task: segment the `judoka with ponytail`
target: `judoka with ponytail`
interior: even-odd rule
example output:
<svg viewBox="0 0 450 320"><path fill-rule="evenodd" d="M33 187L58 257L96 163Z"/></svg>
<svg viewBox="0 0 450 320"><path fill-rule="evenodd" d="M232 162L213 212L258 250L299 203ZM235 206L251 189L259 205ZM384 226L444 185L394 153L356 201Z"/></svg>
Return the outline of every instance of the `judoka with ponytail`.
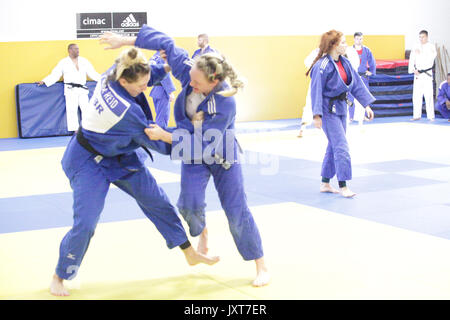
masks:
<svg viewBox="0 0 450 320"><path fill-rule="evenodd" d="M181 171L181 190L177 205L180 213L188 224L191 236L200 236L198 248L200 253L207 254L208 250L207 240L208 236L205 218L205 190L209 180L212 176L236 246L244 260L255 260L257 277L251 282L255 286L262 286L269 283L270 275L265 264L261 238L256 224L248 207L243 184L242 168L239 159L240 148L235 137L236 102L234 96L244 84L228 60L218 53L207 53L192 60L184 49L175 46L174 39L144 24L137 37L122 37L116 34L106 33L102 36L102 41L110 45L111 49L126 45L130 45L151 50L163 50L174 75L181 83L182 89L175 102L174 110L176 130L165 130L156 125L151 125L145 131L150 139L159 142L163 141L172 145L171 156L182 160Z"/></svg>
<svg viewBox="0 0 450 320"><path fill-rule="evenodd" d="M87 108L84 112L81 126L69 142L62 160L62 166L73 190L73 211L74 225L61 241L58 264L50 286L50 293L57 296L69 295L62 281L73 279L76 275L89 245L104 205L106 196L111 183L133 197L143 212L154 224L165 240L168 248L180 247L185 255L188 264L193 265L199 263L213 264L218 261L218 257L210 258L194 250L190 244L185 231L175 209L144 163L147 156L143 149L150 153L149 149L164 154L170 154L171 146L166 143L149 139L143 130L153 123L149 105L142 91L163 78L170 69L168 66L149 66L147 59L139 49L131 48L123 51L115 63L101 78L97 85ZM112 257L105 266L112 263L120 257Z"/></svg>

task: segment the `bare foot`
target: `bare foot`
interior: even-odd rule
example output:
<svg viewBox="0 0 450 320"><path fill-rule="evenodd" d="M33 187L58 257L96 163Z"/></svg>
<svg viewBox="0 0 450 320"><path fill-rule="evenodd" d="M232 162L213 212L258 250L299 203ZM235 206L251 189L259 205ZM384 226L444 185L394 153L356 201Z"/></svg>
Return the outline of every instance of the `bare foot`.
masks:
<svg viewBox="0 0 450 320"><path fill-rule="evenodd" d="M271 277L270 273L269 273L267 268L265 265L264 259L263 257L255 260L257 271L257 275L255 279L252 284L255 287L261 287L266 285L270 283Z"/></svg>
<svg viewBox="0 0 450 320"><path fill-rule="evenodd" d="M412 118L409 120L414 121L420 120L420 118Z"/></svg>
<svg viewBox="0 0 450 320"><path fill-rule="evenodd" d="M298 135L297 136L298 138L302 138L303 136L303 130L300 130Z"/></svg>
<svg viewBox="0 0 450 320"><path fill-rule="evenodd" d="M320 192L327 193L339 193L339 191L338 190L333 188L329 183L322 183L320 187Z"/></svg>
<svg viewBox="0 0 450 320"><path fill-rule="evenodd" d="M187 248L183 250L182 250L189 265L192 266L196 265L200 263L211 265L217 263L220 259L218 256L210 257L204 254L200 253L196 251L191 246Z"/></svg>
<svg viewBox="0 0 450 320"><path fill-rule="evenodd" d="M70 295L66 288L64 287L63 280L55 274L54 273L50 286L50 293L55 296L68 296Z"/></svg>
<svg viewBox="0 0 450 320"><path fill-rule="evenodd" d="M208 239L208 231L206 227L205 227L201 234L200 234L198 246L197 251L202 254L207 255L209 249L207 245Z"/></svg>
<svg viewBox="0 0 450 320"><path fill-rule="evenodd" d="M356 195L357 194L352 191L347 187L342 187L344 188L340 188L340 191L341 195L347 198L350 198Z"/></svg>

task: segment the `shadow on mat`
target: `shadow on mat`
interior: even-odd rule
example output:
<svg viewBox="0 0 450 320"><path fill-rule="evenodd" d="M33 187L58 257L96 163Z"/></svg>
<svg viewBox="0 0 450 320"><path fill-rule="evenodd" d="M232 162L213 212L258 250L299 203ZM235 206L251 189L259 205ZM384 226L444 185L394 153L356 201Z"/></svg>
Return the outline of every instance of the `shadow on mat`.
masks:
<svg viewBox="0 0 450 320"><path fill-rule="evenodd" d="M46 300L50 299L55 300L196 300L219 299L254 299L254 298L242 292L238 287L249 286L251 283L249 279L235 279L227 281L218 281L206 275L189 274L181 276L143 280L141 281L122 282L112 283L108 282L90 283L75 285L71 288L70 282L65 282L70 293L70 297L55 297L50 294L48 288L34 292L8 297L5 299L22 300Z"/></svg>

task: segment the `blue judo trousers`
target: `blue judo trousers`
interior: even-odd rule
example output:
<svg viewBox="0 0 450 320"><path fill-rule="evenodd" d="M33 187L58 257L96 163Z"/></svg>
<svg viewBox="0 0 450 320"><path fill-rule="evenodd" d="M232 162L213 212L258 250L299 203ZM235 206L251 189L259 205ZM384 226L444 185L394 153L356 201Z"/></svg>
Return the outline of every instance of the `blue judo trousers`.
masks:
<svg viewBox="0 0 450 320"><path fill-rule="evenodd" d="M172 158L182 159L181 178L181 190L177 205L180 213L187 223L192 236L198 236L205 227L205 190L211 175L213 180L228 221L230 230L238 250L244 260L253 260L263 257L263 251L261 239L257 226L247 205L241 166L238 162L239 154L239 147L234 134L234 126L236 111L236 103L234 97L225 97L218 93L229 88L225 82L221 82L197 107L197 111L204 111L204 117L200 133L195 129L186 113L186 99L192 91L189 72L194 62L188 55L186 51L175 46L173 39L162 33L144 24L138 35L135 46L151 50L165 50L173 75L181 82L182 90L175 101L174 114L177 126L172 132L173 141L172 146ZM199 146L200 151L196 153L195 146Z"/></svg>
<svg viewBox="0 0 450 320"><path fill-rule="evenodd" d="M170 94L176 90L169 74L168 73L160 82L153 87L150 93L155 107L155 122L161 127L165 128L167 127L170 115ZM158 51L150 58L150 64L155 65L164 65L165 61L161 57Z"/></svg>
<svg viewBox="0 0 450 320"><path fill-rule="evenodd" d="M118 82L107 80L108 71L98 83L88 108L83 114L82 127L82 135L96 153L89 151L74 134L67 147L62 160L63 169L69 179L73 194L73 227L64 237L60 246L60 253L56 273L61 279L72 279L77 273L95 230L105 203L105 199L111 183L115 185L135 199L138 205L144 213L154 224L165 240L169 249L184 244L188 241L187 236L175 209L171 204L166 194L157 184L154 178L144 164L147 155L141 147L145 147L163 154L170 154L170 145L160 142L150 141L143 130L152 122L150 109L143 94L133 98ZM164 69L152 65L149 86L165 74ZM118 257L111 257L112 264Z"/></svg>
<svg viewBox="0 0 450 320"><path fill-rule="evenodd" d="M352 179L352 175L351 160L348 143L345 135L346 131L347 103L345 98L336 98L350 92L364 107L374 102L375 98L371 94L358 74L352 67L348 59L344 57L340 56L342 64L347 74L348 84L344 83L339 73L337 65L328 54L317 61L313 67L311 73L311 95L313 115L318 115L322 117L322 124L323 130L328 140L328 144L322 166L321 176L331 180L336 174L338 181L346 181Z"/></svg>

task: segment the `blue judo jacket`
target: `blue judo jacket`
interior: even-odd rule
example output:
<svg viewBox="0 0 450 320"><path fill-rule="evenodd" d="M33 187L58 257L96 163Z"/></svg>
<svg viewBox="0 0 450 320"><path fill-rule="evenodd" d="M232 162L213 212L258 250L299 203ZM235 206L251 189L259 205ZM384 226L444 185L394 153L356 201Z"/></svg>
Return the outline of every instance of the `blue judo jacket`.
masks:
<svg viewBox="0 0 450 320"><path fill-rule="evenodd" d="M349 84L344 83L339 73L337 65L333 60L330 55L325 55L314 64L311 73L311 96L313 115L318 115L322 116L324 112L333 113L340 116L347 116L347 104L345 100L337 99L330 103L331 99L347 92L350 93L365 107L374 102L375 98L371 94L358 74L353 68L347 58L340 56L342 64L347 74Z"/></svg>
<svg viewBox="0 0 450 320"><path fill-rule="evenodd" d="M165 98L169 99L169 95L176 90L169 73L160 81L159 85L153 87L150 93L150 97L155 98ZM164 65L165 61L163 60L159 54L159 52L156 52L149 61L151 65Z"/></svg>
<svg viewBox="0 0 450 320"><path fill-rule="evenodd" d="M116 180L142 167L147 156L141 146L165 154L170 154L171 146L161 141L151 141L143 130L153 122L150 108L143 92L134 98L116 81L107 81L108 74L113 70L114 66L101 76L89 103L88 109L83 110L83 117L81 127L77 130L82 130L83 135L92 147L101 154L101 158L91 153L81 146L74 135L66 148L62 161L63 169L70 180L85 162L95 160L104 172L106 177L112 181ZM148 87L160 81L166 74L163 66L151 66L151 75Z"/></svg>
<svg viewBox="0 0 450 320"><path fill-rule="evenodd" d="M362 46L362 54L358 57L360 57L360 64L358 69L358 73L364 73L368 70L369 71L374 75L376 75L376 60L375 60L371 51L368 47L364 46Z"/></svg>
<svg viewBox="0 0 450 320"><path fill-rule="evenodd" d="M145 24L138 34L135 44L138 47L153 50L166 50L168 63L172 69L172 74L181 82L182 90L175 101L174 112L176 127L172 132L173 136L172 149L172 159L181 159L186 163L200 163L204 162L211 164L218 157L229 162L233 162L237 160L240 148L235 137L234 125L236 113L236 102L234 97L225 97L217 93L227 89L228 85L224 82L219 83L216 87L200 104L196 111L204 111L204 119L200 129L195 129L186 113L186 103L187 97L193 90L190 84L190 76L189 72L194 62L184 49L176 47L173 39Z"/></svg>

